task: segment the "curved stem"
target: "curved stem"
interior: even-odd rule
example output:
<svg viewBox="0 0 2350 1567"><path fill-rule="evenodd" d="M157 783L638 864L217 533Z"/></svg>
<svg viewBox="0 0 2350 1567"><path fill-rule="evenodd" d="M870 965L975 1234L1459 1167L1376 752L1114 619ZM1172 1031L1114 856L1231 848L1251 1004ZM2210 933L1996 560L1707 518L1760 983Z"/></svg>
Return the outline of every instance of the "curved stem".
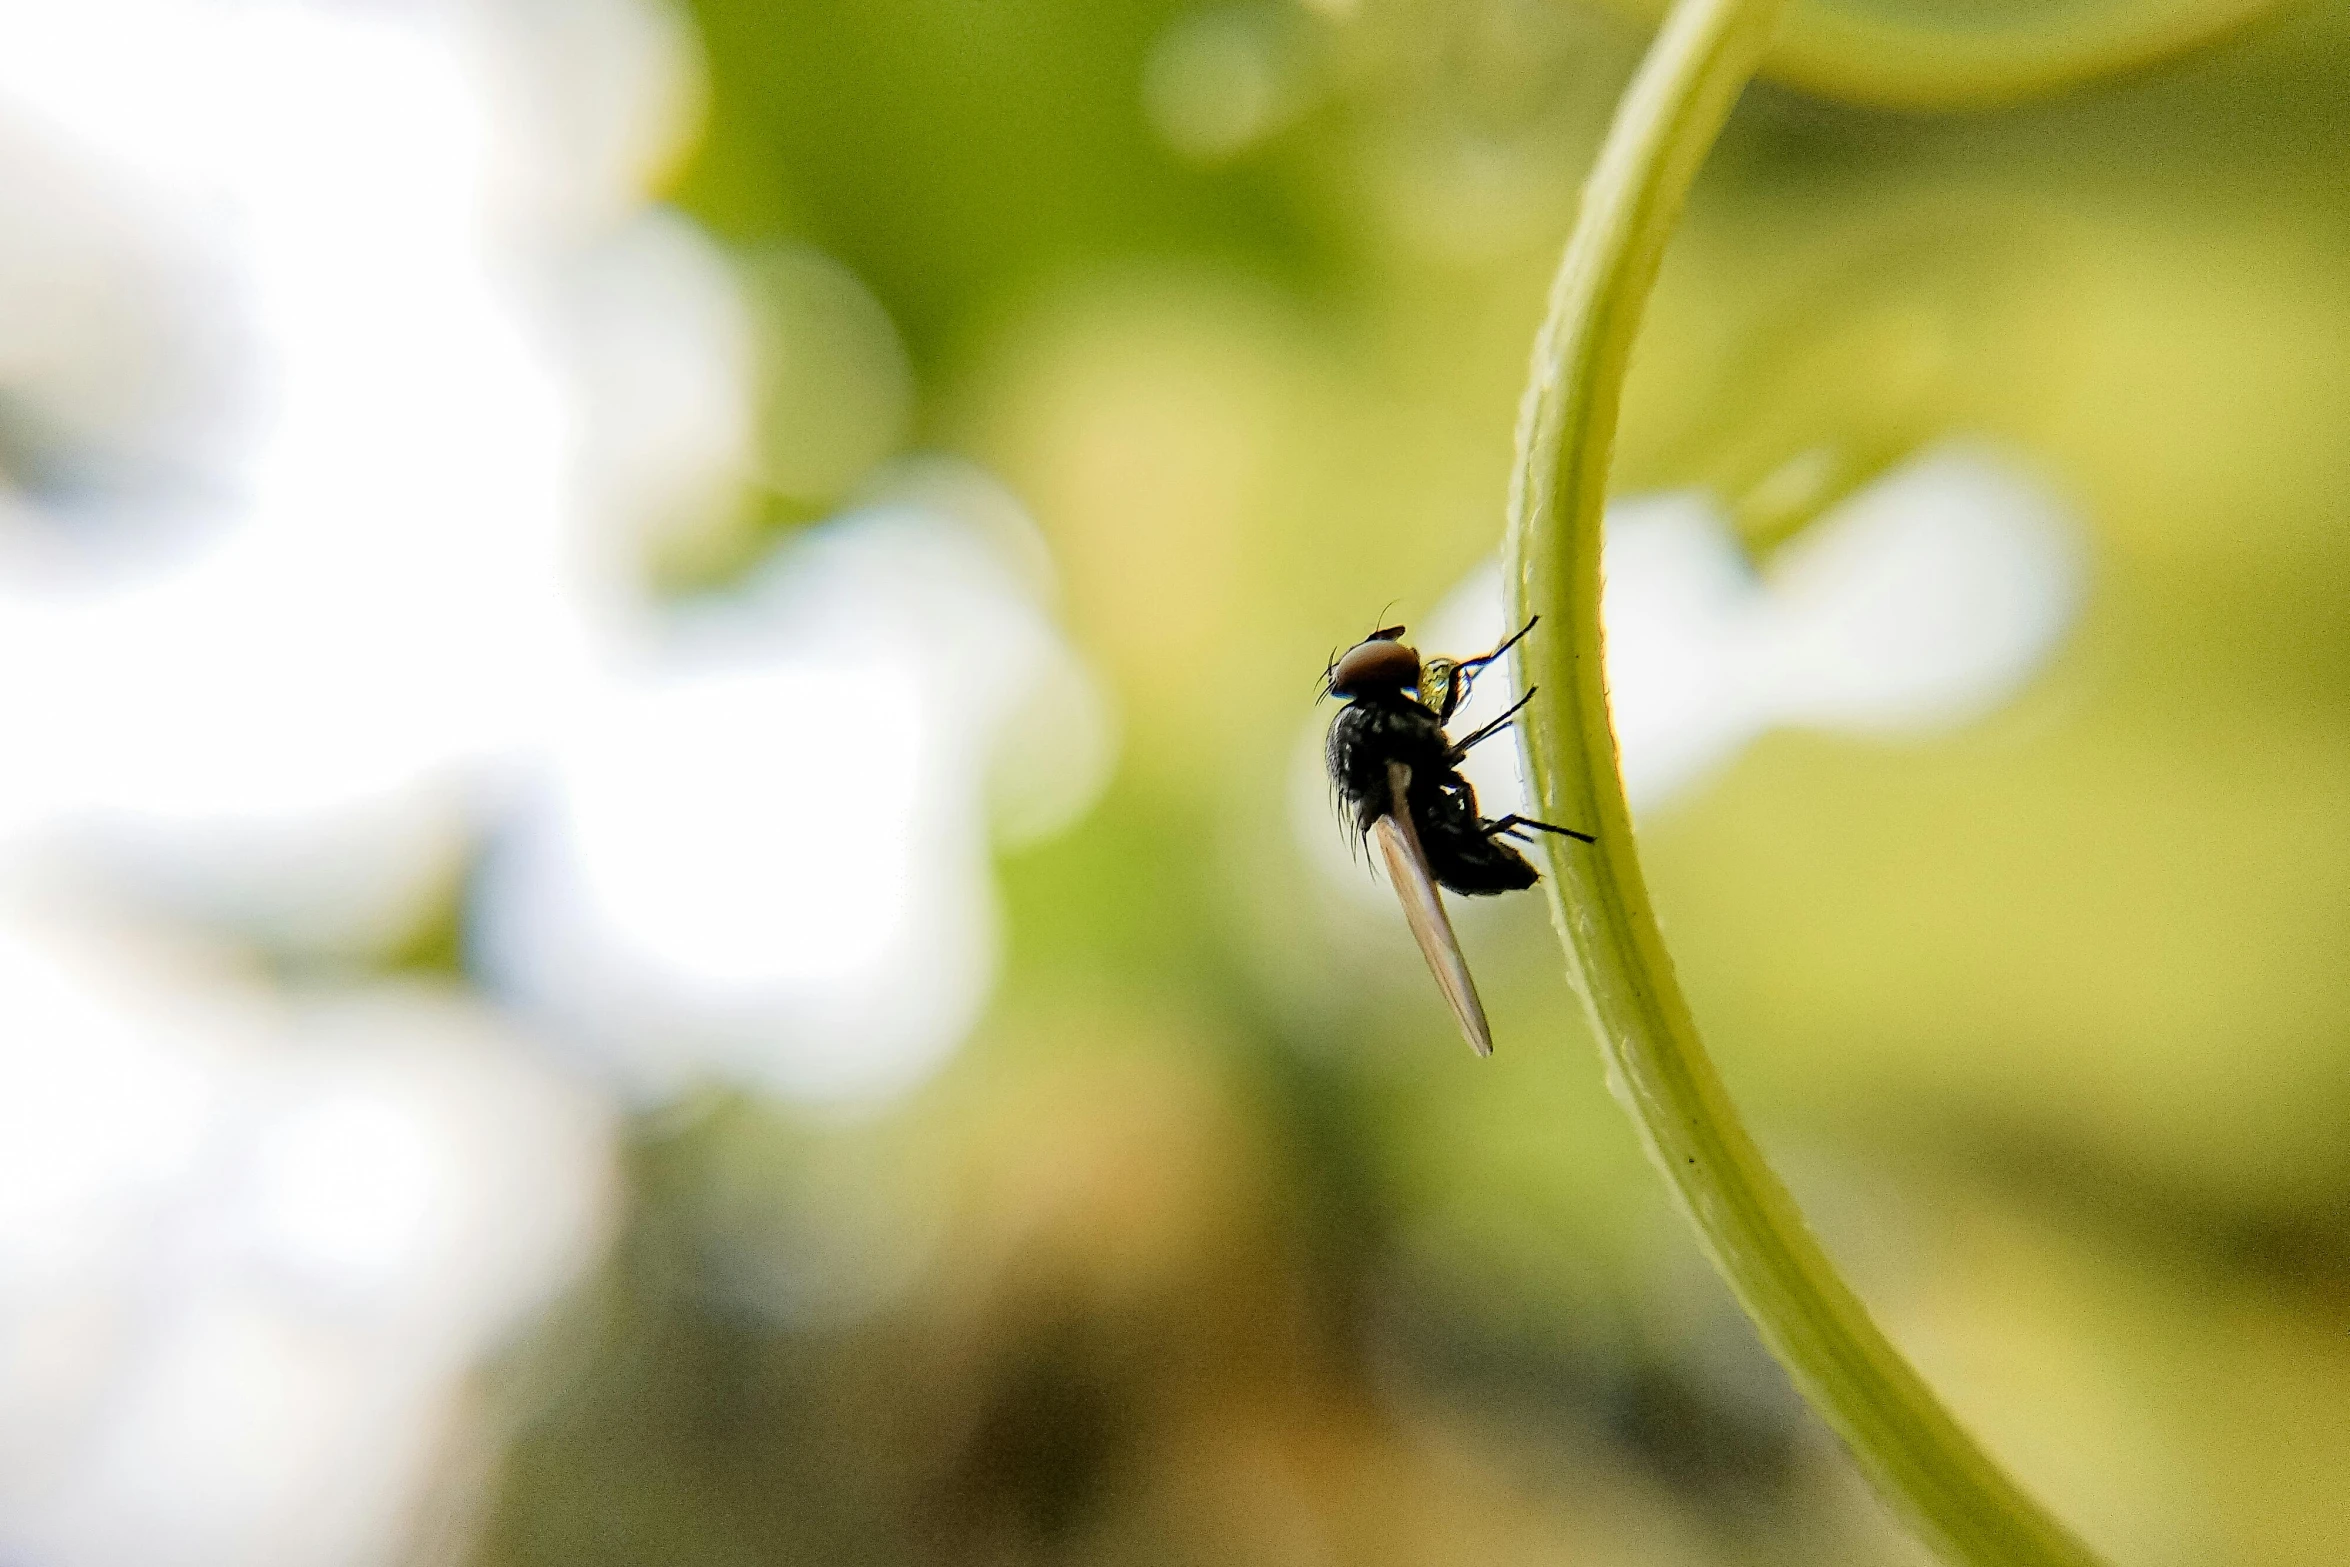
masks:
<svg viewBox="0 0 2350 1567"><path fill-rule="evenodd" d="M2116 0L2109 5L2049 21L1975 25L1939 23L1828 4L1798 6L1758 66L1759 75L1831 99L1886 108L1944 110L1992 107L2143 69L2220 41L2283 8L2288 0ZM1664 9L1663 0L1612 0L1619 8L1653 21Z"/></svg>
<svg viewBox="0 0 2350 1567"><path fill-rule="evenodd" d="M2098 1559L2024 1492L1961 1430L1843 1282L1741 1124L1700 1042L1657 926L1637 861L1610 725L1598 614L1602 520L1621 385L1646 298L1695 171L1764 49L1782 0L1679 0L1623 101L1592 177L1554 289L1521 416L1508 539L1515 621L1539 613L1564 634L1548 637L1527 676L1542 688L1521 729L1545 817L1598 826L1597 845L1550 844L1550 895L1572 972L1609 1065L1610 1079L1728 1282L1804 1395L1839 1435L1878 1488L1923 1537L1953 1561L2016 1567L2086 1567Z"/></svg>

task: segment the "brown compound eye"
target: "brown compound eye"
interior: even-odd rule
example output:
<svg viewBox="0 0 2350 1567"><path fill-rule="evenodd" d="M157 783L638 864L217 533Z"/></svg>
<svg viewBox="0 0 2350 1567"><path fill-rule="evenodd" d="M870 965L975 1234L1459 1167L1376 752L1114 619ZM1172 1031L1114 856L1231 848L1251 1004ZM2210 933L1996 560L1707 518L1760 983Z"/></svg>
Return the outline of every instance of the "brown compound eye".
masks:
<svg viewBox="0 0 2350 1567"><path fill-rule="evenodd" d="M1413 648L1389 637L1383 636L1361 642L1341 657L1331 671L1329 689L1333 695L1348 699L1383 689L1417 690L1420 674L1420 658Z"/></svg>

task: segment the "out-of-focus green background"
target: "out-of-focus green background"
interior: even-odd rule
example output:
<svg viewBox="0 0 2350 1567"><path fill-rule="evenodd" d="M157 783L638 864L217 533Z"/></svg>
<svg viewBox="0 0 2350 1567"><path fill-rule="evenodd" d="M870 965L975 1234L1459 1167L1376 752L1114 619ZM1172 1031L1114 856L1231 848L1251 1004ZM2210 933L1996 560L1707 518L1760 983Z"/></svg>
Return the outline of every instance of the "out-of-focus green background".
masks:
<svg viewBox="0 0 2350 1567"><path fill-rule="evenodd" d="M1756 1343L1611 1101L1538 895L1459 910L1500 1048L1475 1060L1314 776L1324 661L1383 620L1428 636L1498 544L1529 350L1582 178L1648 30L1599 0L73 0L0 0L0 1090L0 1560L29 1567L1513 1567L1890 1567L1923 1561ZM2117 1565L2341 1567L2350 1549L2350 3L2324 0L2141 74L1966 113L1857 108L1758 83L1703 171L1639 343L1616 462L1621 499L1705 495L1767 583L1922 455L1988 451L2071 528L2078 611L2052 650L1972 722L1904 735L1756 723L1723 766L1639 807L1640 852L1680 974L1732 1093L1858 1291L1973 1431ZM1968 37L2134 13L2139 0L1795 0Z"/></svg>
<svg viewBox="0 0 2350 1567"><path fill-rule="evenodd" d="M772 387L773 408L843 421L826 450L951 450L992 469L1033 511L1062 571L1065 620L1114 693L1123 750L1107 796L1073 832L1002 861L1008 960L984 1024L940 1077L878 1118L831 1119L716 1092L635 1124L626 1159L633 1205L610 1263L502 1373L518 1420L470 1559L479 1563L1856 1563L1918 1560L1770 1365L1670 1211L1605 1088L1535 898L1475 923L1472 942L1503 1048L1470 1060L1400 934L1333 919L1292 826L1293 772L1317 670L1382 609L1412 622L1495 544L1527 351L1581 177L1644 32L1573 0L1374 0L1193 6L1154 0L697 0L709 118L672 194L786 299L813 251L860 279L903 343L911 403L893 403L854 343ZM2149 74L1999 111L1933 116L1839 107L1766 84L1748 92L1701 181L1642 339L1618 465L1623 491L1706 483L1735 499L1793 454L1824 445L1862 474L1953 432L1997 437L2039 463L2085 519L2090 590L2074 635L2018 701L1960 733L1905 747L1776 732L1641 831L1668 938L1725 1076L1827 1241L1897 1340L2005 1461L2119 1562L2329 1564L2350 1558L2350 848L2350 12L2323 4ZM856 485L848 463L766 503L757 527L796 528ZM677 569L724 578L726 550Z"/></svg>

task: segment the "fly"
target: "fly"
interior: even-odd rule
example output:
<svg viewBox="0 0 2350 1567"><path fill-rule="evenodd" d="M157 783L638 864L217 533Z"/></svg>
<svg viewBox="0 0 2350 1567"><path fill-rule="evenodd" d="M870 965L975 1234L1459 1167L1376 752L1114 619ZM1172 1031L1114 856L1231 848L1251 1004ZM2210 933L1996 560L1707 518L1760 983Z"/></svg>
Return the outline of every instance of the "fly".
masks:
<svg viewBox="0 0 2350 1567"><path fill-rule="evenodd" d="M1537 623L1533 620L1490 652L1469 660L1423 659L1403 641L1404 627L1381 628L1334 661L1326 673L1327 692L1345 702L1331 725L1326 747L1328 770L1357 831L1376 842L1413 934L1471 1046L1481 1055L1492 1054L1490 1027L1438 889L1475 896L1523 890L1538 881L1536 870L1514 845L1532 829L1593 843L1592 835L1513 814L1484 819L1459 765L1471 748L1505 729L1535 693L1530 689L1498 717L1455 743L1444 731L1478 674L1509 651Z"/></svg>

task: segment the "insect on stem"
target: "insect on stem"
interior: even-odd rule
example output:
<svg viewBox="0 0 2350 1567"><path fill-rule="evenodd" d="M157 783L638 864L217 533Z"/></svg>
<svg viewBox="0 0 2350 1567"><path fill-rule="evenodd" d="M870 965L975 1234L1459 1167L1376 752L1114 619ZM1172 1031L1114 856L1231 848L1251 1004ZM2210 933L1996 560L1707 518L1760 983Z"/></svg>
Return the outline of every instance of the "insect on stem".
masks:
<svg viewBox="0 0 2350 1567"><path fill-rule="evenodd" d="M1479 816L1474 788L1458 767L1469 747L1507 726L1520 704L1456 745L1443 729L1473 671L1492 664L1531 630L1531 621L1514 636L1476 659L1422 661L1418 652L1401 641L1404 627L1383 628L1336 660L1327 677L1327 693L1344 701L1330 728L1326 759L1332 779L1362 835L1375 838L1415 939L1472 1047L1484 1056L1492 1052L1491 1030L1443 902L1442 890L1477 897L1522 890L1539 880L1533 865L1506 839L1520 837L1519 827L1536 827L1589 841L1586 834L1511 815L1495 820ZM1443 692L1431 699L1426 684L1433 674L1442 676Z"/></svg>

